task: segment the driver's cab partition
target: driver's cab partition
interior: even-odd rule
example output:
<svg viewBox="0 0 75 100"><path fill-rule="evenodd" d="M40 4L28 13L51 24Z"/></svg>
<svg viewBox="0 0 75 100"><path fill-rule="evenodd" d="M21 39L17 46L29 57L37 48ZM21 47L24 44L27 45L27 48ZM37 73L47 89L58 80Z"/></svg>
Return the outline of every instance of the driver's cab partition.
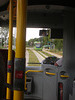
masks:
<svg viewBox="0 0 75 100"><path fill-rule="evenodd" d="M43 86L43 71L41 66L26 66L25 79L26 79L25 82L25 92L24 96L25 100L42 100Z"/></svg>
<svg viewBox="0 0 75 100"><path fill-rule="evenodd" d="M58 68L56 66L49 64L42 64L43 74L43 100L58 100Z"/></svg>
<svg viewBox="0 0 75 100"><path fill-rule="evenodd" d="M55 61L50 61L50 64L49 62L48 64L49 60L48 61L46 57L46 61L45 59L42 63L43 77L43 100L70 100L69 96L74 99L70 99L72 100L75 99L75 95L74 97L75 91L75 82L74 84L75 81L72 79L74 79L74 75L71 75L73 74L68 72L70 71L66 71L65 66L62 65L61 68L59 65L59 67L54 65L53 62ZM72 88L72 84L73 82L73 86ZM71 92L72 91L74 92Z"/></svg>
<svg viewBox="0 0 75 100"><path fill-rule="evenodd" d="M63 67L58 68L58 83L62 83L63 87L62 85L62 90L59 91L63 94L60 95L62 95L62 100L75 100L75 74L73 70L72 69L72 73L71 70L66 70L66 66L61 66ZM61 99L57 99L60 100L61 100Z"/></svg>
<svg viewBox="0 0 75 100"><path fill-rule="evenodd" d="M69 97L69 100L75 100L75 80L74 78L73 85L73 94L71 95L70 93Z"/></svg>
<svg viewBox="0 0 75 100"><path fill-rule="evenodd" d="M52 62L49 58L45 58L47 59L43 61L41 65L42 66L35 66L37 67L33 66L27 66L26 68L26 73L25 71L26 78L25 76L26 80L25 95L24 95L26 100L33 100L31 99L40 100L58 100L58 67L54 66L53 63L55 60L52 60ZM54 59L54 57L52 58L51 56L51 59ZM49 60L50 62L50 63L48 62Z"/></svg>
<svg viewBox="0 0 75 100"><path fill-rule="evenodd" d="M69 72L65 70L64 66L58 67L53 64L53 62L57 61L57 59L54 60L54 56L53 58L51 57L52 58L47 58L44 60L43 61L41 65L42 66L37 67L39 66L34 67L36 66L27 66L26 69L26 83L25 96L26 100L28 99L31 100L29 99L47 100L73 100L74 97L75 99L74 93L75 95L75 80L73 80L73 78ZM73 82L73 87L71 86L71 82ZM70 93L70 91L73 91L73 93ZM50 60L53 59L52 61Z"/></svg>
<svg viewBox="0 0 75 100"><path fill-rule="evenodd" d="M73 70L72 69L72 73L71 74L70 70L66 70L66 66L64 65L60 66L62 67L58 66L60 67L54 66L53 62L55 62L48 59L49 58L45 58L47 59L42 62L43 76L43 100L75 100L75 95L74 97L75 93L75 74Z"/></svg>

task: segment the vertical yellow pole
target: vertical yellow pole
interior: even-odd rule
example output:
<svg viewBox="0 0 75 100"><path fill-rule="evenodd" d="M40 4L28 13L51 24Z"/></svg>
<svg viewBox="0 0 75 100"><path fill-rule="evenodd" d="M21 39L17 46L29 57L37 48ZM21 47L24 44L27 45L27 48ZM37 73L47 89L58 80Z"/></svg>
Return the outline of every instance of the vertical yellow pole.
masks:
<svg viewBox="0 0 75 100"><path fill-rule="evenodd" d="M15 60L14 75L14 91L13 100L24 100L24 82L25 78L24 80L25 76L25 41L26 35L25 37L26 33L26 8L27 4L26 6L26 0L17 0L17 30L16 45L16 49Z"/></svg>
<svg viewBox="0 0 75 100"><path fill-rule="evenodd" d="M12 30L13 26L12 25L13 21L13 17L12 13L13 15L13 10L12 9L14 8L12 8L13 4L12 0L10 0L10 2L9 6L10 4L9 9L9 40L8 53L8 62L7 75L7 83L10 84L11 84L11 80L12 82L11 78L12 80ZM11 99L11 91L8 87L7 89L6 94L6 99Z"/></svg>

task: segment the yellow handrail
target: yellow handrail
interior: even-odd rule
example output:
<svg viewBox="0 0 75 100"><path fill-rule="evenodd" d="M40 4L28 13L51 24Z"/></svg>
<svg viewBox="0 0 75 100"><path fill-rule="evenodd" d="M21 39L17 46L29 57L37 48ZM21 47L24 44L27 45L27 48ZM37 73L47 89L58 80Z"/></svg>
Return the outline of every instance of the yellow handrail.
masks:
<svg viewBox="0 0 75 100"><path fill-rule="evenodd" d="M27 70L25 73L27 74L29 72L44 72L40 70Z"/></svg>
<svg viewBox="0 0 75 100"><path fill-rule="evenodd" d="M56 75L56 73L53 73L45 72L46 74L51 75Z"/></svg>
<svg viewBox="0 0 75 100"><path fill-rule="evenodd" d="M60 75L60 77L64 78L68 78L70 76L66 75Z"/></svg>
<svg viewBox="0 0 75 100"><path fill-rule="evenodd" d="M25 73L25 90L27 90L26 85L26 74L29 72L44 72L40 70L27 70Z"/></svg>

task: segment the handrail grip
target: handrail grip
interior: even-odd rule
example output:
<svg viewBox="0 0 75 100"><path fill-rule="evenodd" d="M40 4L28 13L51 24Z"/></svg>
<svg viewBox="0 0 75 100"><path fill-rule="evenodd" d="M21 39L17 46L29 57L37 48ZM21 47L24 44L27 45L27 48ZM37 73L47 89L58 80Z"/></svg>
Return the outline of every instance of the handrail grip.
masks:
<svg viewBox="0 0 75 100"><path fill-rule="evenodd" d="M60 75L60 77L64 78L68 78L70 76L66 75Z"/></svg>
<svg viewBox="0 0 75 100"><path fill-rule="evenodd" d="M56 75L56 73L45 72L46 74L51 75Z"/></svg>

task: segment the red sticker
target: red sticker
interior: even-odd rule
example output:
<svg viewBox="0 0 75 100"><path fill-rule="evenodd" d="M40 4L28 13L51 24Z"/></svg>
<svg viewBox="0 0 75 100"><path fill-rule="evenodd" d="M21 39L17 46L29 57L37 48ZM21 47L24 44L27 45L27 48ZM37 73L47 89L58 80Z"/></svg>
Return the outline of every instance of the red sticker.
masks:
<svg viewBox="0 0 75 100"><path fill-rule="evenodd" d="M20 79L24 78L23 77L23 71L16 71L15 74L15 78Z"/></svg>
<svg viewBox="0 0 75 100"><path fill-rule="evenodd" d="M11 68L11 65L8 65L8 68Z"/></svg>

